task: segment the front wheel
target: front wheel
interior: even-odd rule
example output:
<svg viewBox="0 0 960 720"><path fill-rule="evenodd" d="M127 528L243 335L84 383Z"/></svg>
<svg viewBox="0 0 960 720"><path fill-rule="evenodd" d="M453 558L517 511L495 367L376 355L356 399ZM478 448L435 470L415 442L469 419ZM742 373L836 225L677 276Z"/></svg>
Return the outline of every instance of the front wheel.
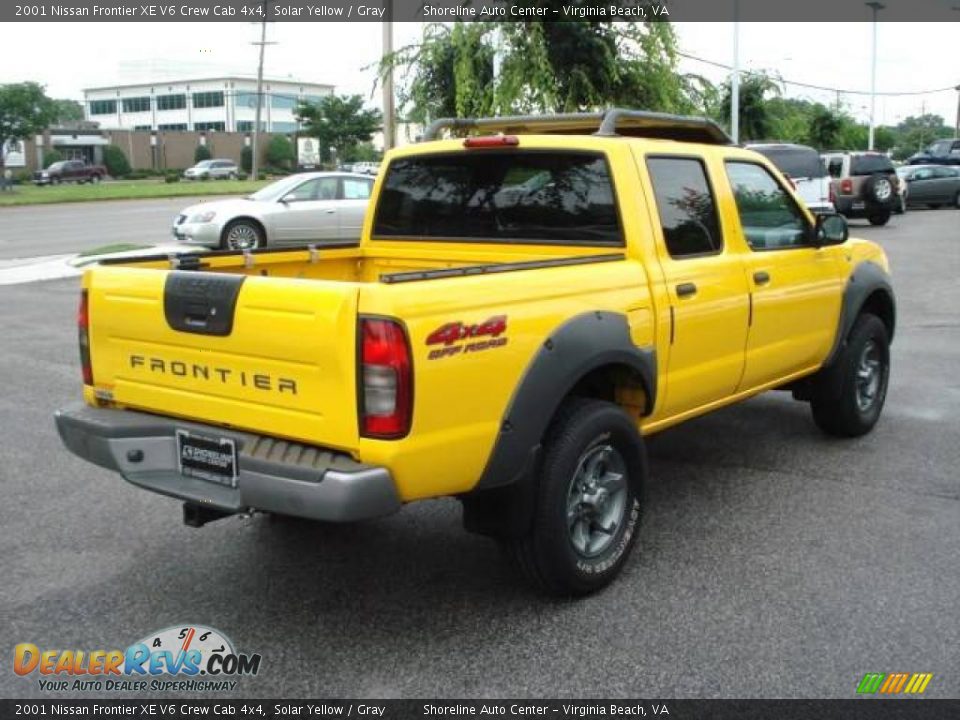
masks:
<svg viewBox="0 0 960 720"><path fill-rule="evenodd" d="M88 181L92 184L99 184L101 180L100 176L98 175L92 175Z"/></svg>
<svg viewBox="0 0 960 720"><path fill-rule="evenodd" d="M574 398L563 404L546 438L532 525L526 535L512 542L511 549L520 568L530 582L551 595L568 597L584 595L602 589L619 574L636 540L640 519L640 495L647 473L644 447L635 421L617 405L602 401Z"/></svg>
<svg viewBox="0 0 960 720"><path fill-rule="evenodd" d="M833 366L822 373L815 381L811 401L814 422L827 434L846 437L858 437L870 431L879 419L886 397L890 369L889 338L886 326L877 316L865 313L856 320L845 345Z"/></svg>
<svg viewBox="0 0 960 720"><path fill-rule="evenodd" d="M227 225L223 232L221 246L226 249L235 250L251 250L266 246L266 241L263 232L259 225L249 220L235 220Z"/></svg>

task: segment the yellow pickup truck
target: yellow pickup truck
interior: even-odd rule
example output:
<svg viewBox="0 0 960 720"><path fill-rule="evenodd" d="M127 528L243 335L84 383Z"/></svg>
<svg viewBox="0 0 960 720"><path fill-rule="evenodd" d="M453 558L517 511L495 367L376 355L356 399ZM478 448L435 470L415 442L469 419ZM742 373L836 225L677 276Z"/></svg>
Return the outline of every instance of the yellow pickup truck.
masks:
<svg viewBox="0 0 960 720"><path fill-rule="evenodd" d="M384 516L415 500L453 495L462 502L466 529L496 537L509 546L525 574L548 593L570 596L596 591L618 575L636 539L647 467L642 437L766 390L788 390L812 405L814 422L831 435L860 436L876 424L885 399L896 312L887 259L880 246L849 237L840 215L811 216L775 168L759 154L736 146L709 120L614 109L602 113L437 121L422 143L389 152L375 186L360 243L106 261L84 273L78 319L84 402L56 413L58 431L69 450L145 489L184 500L184 519L191 526L250 509L340 523Z"/></svg>

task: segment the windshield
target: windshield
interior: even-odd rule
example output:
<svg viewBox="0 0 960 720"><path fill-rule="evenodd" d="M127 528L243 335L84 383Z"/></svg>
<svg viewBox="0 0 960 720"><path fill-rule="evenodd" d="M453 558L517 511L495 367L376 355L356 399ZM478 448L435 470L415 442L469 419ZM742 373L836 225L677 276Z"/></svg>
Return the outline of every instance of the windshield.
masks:
<svg viewBox="0 0 960 720"><path fill-rule="evenodd" d="M825 167L817 152L811 148L800 146L779 146L775 147L758 147L754 149L765 156L782 172L792 178L818 178L826 175Z"/></svg>
<svg viewBox="0 0 960 720"><path fill-rule="evenodd" d="M303 182L308 178L302 175L296 175L283 178L262 188L254 193L249 195L247 199L259 201L274 201L285 195L296 186Z"/></svg>
<svg viewBox="0 0 960 720"><path fill-rule="evenodd" d="M951 141L948 140L942 141L935 142L926 148L926 153L932 155L945 155L949 154L951 143Z"/></svg>
<svg viewBox="0 0 960 720"><path fill-rule="evenodd" d="M47 169L50 170L60 170L64 168L66 164L65 160L64 161L56 162L50 165Z"/></svg>
<svg viewBox="0 0 960 720"><path fill-rule="evenodd" d="M479 150L465 153L427 155L395 160L389 166L377 207L374 229L374 236L410 239L465 239L481 241L562 243L623 245L612 182L604 155L588 152Z"/></svg>

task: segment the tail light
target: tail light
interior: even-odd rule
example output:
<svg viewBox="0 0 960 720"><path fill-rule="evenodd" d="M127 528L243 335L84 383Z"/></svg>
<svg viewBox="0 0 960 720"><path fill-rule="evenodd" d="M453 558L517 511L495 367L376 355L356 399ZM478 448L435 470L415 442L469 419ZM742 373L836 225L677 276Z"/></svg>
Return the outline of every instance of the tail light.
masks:
<svg viewBox="0 0 960 720"><path fill-rule="evenodd" d="M828 185L828 198L830 203L836 205L836 194L833 183L831 181Z"/></svg>
<svg viewBox="0 0 960 720"><path fill-rule="evenodd" d="M512 147L519 145L519 137L510 135L489 135L485 136L469 137L464 140L463 145L466 148Z"/></svg>
<svg viewBox="0 0 960 720"><path fill-rule="evenodd" d="M81 297L77 313L77 319L80 358L84 385L94 385L90 350L89 327L89 303L88 290L84 288L81 292Z"/></svg>
<svg viewBox="0 0 960 720"><path fill-rule="evenodd" d="M361 318L360 325L359 411L361 420L361 436L382 439L396 439L404 437L409 432L412 415L413 390L411 352L405 328L397 321L383 318Z"/></svg>
<svg viewBox="0 0 960 720"><path fill-rule="evenodd" d="M853 194L853 183L851 178L846 178L841 181L840 186L840 190L841 194L848 195Z"/></svg>

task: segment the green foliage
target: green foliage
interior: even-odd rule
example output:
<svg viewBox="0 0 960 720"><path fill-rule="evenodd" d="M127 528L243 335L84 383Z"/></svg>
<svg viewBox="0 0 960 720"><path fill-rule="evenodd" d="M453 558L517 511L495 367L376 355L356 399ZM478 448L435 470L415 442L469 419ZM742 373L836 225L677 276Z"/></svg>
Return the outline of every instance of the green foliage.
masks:
<svg viewBox="0 0 960 720"><path fill-rule="evenodd" d="M197 163L202 161L211 159L212 155L210 150L208 146L204 144L198 144L195 150L194 155L194 161Z"/></svg>
<svg viewBox="0 0 960 720"><path fill-rule="evenodd" d="M898 146L902 146L906 155L921 151L936 139L954 137L954 129L946 124L941 116L928 113L920 116L909 116L896 127L899 138Z"/></svg>
<svg viewBox="0 0 960 720"><path fill-rule="evenodd" d="M54 103L46 95L42 86L33 82L0 85L0 145L10 139L24 140L43 131L55 119L56 111ZM0 171L4 163L3 153L0 153Z"/></svg>
<svg viewBox="0 0 960 720"><path fill-rule="evenodd" d="M83 105L75 100L65 99L56 99L52 101L55 107L55 111L54 122L58 124L73 123L84 120L84 114Z"/></svg>
<svg viewBox="0 0 960 720"><path fill-rule="evenodd" d="M774 126L767 99L768 95L780 95L781 89L779 81L764 73L752 73L742 78L739 85L739 138L740 142L768 140L772 138ZM725 83L720 109L721 117L725 120L731 116L732 96L730 84Z"/></svg>
<svg viewBox="0 0 960 720"><path fill-rule="evenodd" d="M252 170L252 162L253 156L252 147L246 144L241 151L241 156L240 167L244 172L249 174Z"/></svg>
<svg viewBox="0 0 960 720"><path fill-rule="evenodd" d="M48 168L52 163L63 161L64 159L63 155L58 150L52 149L44 151L43 156L43 168Z"/></svg>
<svg viewBox="0 0 960 720"><path fill-rule="evenodd" d="M363 109L363 98L359 95L346 96L326 95L316 104L301 103L296 110L297 117L304 124L301 134L317 138L320 147L321 159L326 160L330 158L330 147L334 148L338 159L343 157L346 152L356 144L370 141L374 132L381 127L382 118L380 110Z"/></svg>
<svg viewBox="0 0 960 720"><path fill-rule="evenodd" d="M362 143L358 143L344 150L343 154L340 159L344 162L369 162L381 160L381 156L370 141Z"/></svg>
<svg viewBox="0 0 960 720"><path fill-rule="evenodd" d="M181 181L181 175L179 171L168 171L164 177L164 182L169 184L170 183L176 183Z"/></svg>
<svg viewBox="0 0 960 720"><path fill-rule="evenodd" d="M287 137L283 135L273 135L269 141L266 152L266 159L268 164L289 170L296 158L296 154L293 145Z"/></svg>
<svg viewBox="0 0 960 720"><path fill-rule="evenodd" d="M106 145L103 150L103 161L109 175L113 177L123 177L129 174L131 170L129 162L125 154L122 149L115 145Z"/></svg>
<svg viewBox="0 0 960 720"><path fill-rule="evenodd" d="M381 76L390 69L400 70L403 80L398 95L409 119L423 123L439 117L590 110L615 105L672 112L694 112L711 100L712 85L697 76L678 77L675 33L668 22L639 23L585 22L476 22L426 25L421 43L403 48L380 62ZM545 0L546 9L559 9L563 0ZM499 72L494 80L495 54L499 59ZM586 0L583 5L603 4L597 0Z"/></svg>

